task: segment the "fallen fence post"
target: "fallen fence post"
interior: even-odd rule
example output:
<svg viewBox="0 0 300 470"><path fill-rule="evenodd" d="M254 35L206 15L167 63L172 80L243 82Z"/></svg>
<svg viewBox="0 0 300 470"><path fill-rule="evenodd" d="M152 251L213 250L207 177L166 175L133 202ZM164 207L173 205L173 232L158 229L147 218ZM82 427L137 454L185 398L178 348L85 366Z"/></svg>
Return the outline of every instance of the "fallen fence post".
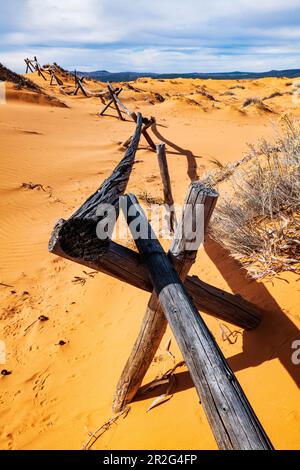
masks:
<svg viewBox="0 0 300 470"><path fill-rule="evenodd" d="M89 242L90 247L89 254L84 253L78 254L67 253L62 242L62 236L61 231L66 221L61 218L54 227L49 243L49 251L54 254L92 269L111 276L121 281L148 292L152 292L153 288L146 269L142 264L140 257L135 251L111 241L107 251L100 257L98 251L99 240L90 239ZM194 302L197 309L219 319L230 323L246 330L252 330L258 327L262 318L262 313L259 308L239 295L235 295L225 291L206 283L195 276L187 276L185 285Z"/></svg>
<svg viewBox="0 0 300 470"><path fill-rule="evenodd" d="M118 382L113 402L113 411L118 412L124 408L133 399L139 388L146 373L150 366L160 344L167 327L167 320L162 309L158 298L155 292L153 292L149 301L138 336ZM208 226L218 195L216 191L204 186L201 183L197 182L191 185L187 194L183 211L180 223L177 228L172 245L169 252L169 256L182 281L184 281L192 265L195 261L198 249L203 240L204 233ZM187 249L189 234L184 228L188 226L189 218L191 219L190 227L198 230L198 243L194 250Z"/></svg>
<svg viewBox="0 0 300 470"><path fill-rule="evenodd" d="M91 260L95 255L99 260L109 247L109 233L105 239L98 238L96 231L97 225L105 217L98 215L98 211L100 204L108 204L114 207L117 216L119 212L119 196L123 194L126 188L131 172L141 133L142 123L142 117L139 113L133 141L131 145L127 150L123 158L116 167L111 175L105 180L97 191L89 197L81 207L67 220L60 219L49 242L49 251L54 251L53 247L58 244L61 250L68 255L75 258L85 257Z"/></svg>
<svg viewBox="0 0 300 470"><path fill-rule="evenodd" d="M272 450L273 447L234 374L230 368L216 342L189 297L177 273L159 243L134 195L127 195L122 198L127 204L127 211L123 211L130 229L130 224L138 217L142 232L150 234L148 238L136 238L135 242L150 276L154 288L166 317L177 341L189 370L198 394L219 448L226 450ZM129 209L134 207L137 213L132 216Z"/></svg>

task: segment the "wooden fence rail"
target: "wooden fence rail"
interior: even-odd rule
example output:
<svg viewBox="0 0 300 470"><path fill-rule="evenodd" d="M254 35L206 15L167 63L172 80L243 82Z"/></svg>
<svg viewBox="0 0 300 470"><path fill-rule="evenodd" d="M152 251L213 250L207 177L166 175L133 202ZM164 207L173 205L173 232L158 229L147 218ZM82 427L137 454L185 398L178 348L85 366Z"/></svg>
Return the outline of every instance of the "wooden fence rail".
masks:
<svg viewBox="0 0 300 470"><path fill-rule="evenodd" d="M133 398L137 392L147 371L148 370L160 344L167 327L167 321L157 296L154 291L150 298L143 321L132 351L125 366L118 383L113 403L113 412L120 412ZM169 256L182 281L184 281L192 264L196 261L197 250L202 242L205 229L207 229L212 212L217 200L217 192L199 183L193 183L190 187L185 202L182 217L169 252ZM188 227L189 223L194 228L198 225L198 242L196 247L192 251L187 249L188 241L188 234L184 227ZM192 218L189 222L188 218Z"/></svg>
<svg viewBox="0 0 300 470"><path fill-rule="evenodd" d="M114 170L110 177L106 179L97 191L87 199L83 205L66 221L62 219L59 222L51 237L49 244L49 250L54 252L54 246L58 244L65 253L75 258L84 258L92 260L94 256L101 259L101 254L105 253L109 247L109 233L106 239L99 239L96 232L96 227L103 217L97 215L99 205L109 204L113 206L118 214L119 206L119 198L125 191L129 178L140 138L142 126L142 117L139 113L135 133L131 145L127 150L123 158Z"/></svg>
<svg viewBox="0 0 300 470"><path fill-rule="evenodd" d="M218 196L216 191L198 182L192 183L187 194L181 220L177 225L174 213L170 213L170 227L175 234L169 252L165 254L134 195L123 196L126 189L140 140L142 134L152 150L156 150L162 180L165 203L169 206L174 205L164 143L155 144L147 131L156 120L144 118L138 113L130 112L119 97L122 88L115 89L109 82L107 89L97 93L90 92L83 86L83 79L75 75L75 96L80 89L85 96L98 96L105 104L104 97L109 99L99 115L103 115L110 106L117 111L119 119L124 120L125 114L136 123L134 134L122 144L127 147L124 156L112 173L90 197L66 220L60 219L54 228L49 243L49 251L72 261L102 272L141 289L152 292L139 334L119 380L113 402L113 410L118 413L133 399L154 357L169 323L188 367L217 442L220 449L269 449L273 448L244 393L197 309L220 319L249 330L256 328L261 321L262 313L258 308L241 297L223 291L187 274L196 258L198 249L204 238L199 236L191 251L188 246L190 232L185 234L184 227L199 228L199 206L203 211L203 235L206 230ZM137 211L135 215L123 211L128 225L138 216L140 224L152 236L135 240L139 253L111 241L112 230L118 216L121 201ZM41 68L35 56L34 61L24 59L28 70L36 70L43 76ZM52 84L63 85L53 69L48 69ZM109 219L113 222L103 238L99 238L98 226L108 226ZM104 208L104 212L99 212L100 207Z"/></svg>
<svg viewBox="0 0 300 470"><path fill-rule="evenodd" d="M215 437L217 443L220 449L229 450L269 450L273 449L272 445L246 397L240 385L207 327L191 301L177 273L159 243L134 195L125 196L127 209L134 206L137 215L132 215L129 210L123 211L130 228L130 225L138 215L140 225L144 227L143 233L150 233L148 238L136 238L135 242L147 269L162 308L180 348L189 370L203 407Z"/></svg>

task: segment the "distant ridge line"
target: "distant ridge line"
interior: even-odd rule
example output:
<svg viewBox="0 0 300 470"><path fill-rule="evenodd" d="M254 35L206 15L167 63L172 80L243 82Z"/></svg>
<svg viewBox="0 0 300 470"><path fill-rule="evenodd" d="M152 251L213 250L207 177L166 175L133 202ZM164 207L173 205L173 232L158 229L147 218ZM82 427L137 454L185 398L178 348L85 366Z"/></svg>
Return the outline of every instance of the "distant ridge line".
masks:
<svg viewBox="0 0 300 470"><path fill-rule="evenodd" d="M78 76L84 76L93 79L105 82L110 81L118 82L119 81L134 81L141 77L161 79L188 78L213 79L222 80L255 79L270 77L278 77L293 78L300 77L300 69L288 69L286 70L273 70L265 72L243 72L235 71L231 72L209 73L160 73L162 74L147 72L143 73L139 72L111 72L104 70L88 72L77 72Z"/></svg>

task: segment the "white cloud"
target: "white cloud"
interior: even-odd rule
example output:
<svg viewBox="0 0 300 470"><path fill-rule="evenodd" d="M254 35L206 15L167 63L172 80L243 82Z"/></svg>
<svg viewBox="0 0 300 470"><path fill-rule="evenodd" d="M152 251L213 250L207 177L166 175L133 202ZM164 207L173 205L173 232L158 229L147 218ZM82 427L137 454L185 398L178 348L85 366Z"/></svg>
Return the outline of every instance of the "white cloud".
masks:
<svg viewBox="0 0 300 470"><path fill-rule="evenodd" d="M239 69L250 70L268 68L295 67L300 56L294 42L300 39L300 27L295 20L300 14L299 0L237 0L233 1L223 0L164 0L138 0L126 2L119 0L11 0L4 5L4 14L0 20L1 53L3 61L18 70L22 69L21 53L27 55L38 54L42 62L60 61L64 66L82 68L106 68L114 70L169 71L215 71Z"/></svg>

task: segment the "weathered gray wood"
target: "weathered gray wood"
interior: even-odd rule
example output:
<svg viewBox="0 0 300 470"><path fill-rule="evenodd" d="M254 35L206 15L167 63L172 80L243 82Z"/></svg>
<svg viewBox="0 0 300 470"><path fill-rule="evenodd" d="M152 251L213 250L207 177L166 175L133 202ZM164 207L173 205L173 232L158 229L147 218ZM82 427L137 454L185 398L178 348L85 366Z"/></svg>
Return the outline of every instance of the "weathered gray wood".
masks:
<svg viewBox="0 0 300 470"><path fill-rule="evenodd" d="M54 83L56 83L56 85L60 86L64 85L63 84L62 80L60 80L52 69L49 70L51 78L50 83L51 86Z"/></svg>
<svg viewBox="0 0 300 470"><path fill-rule="evenodd" d="M120 120L124 120L124 119L118 106L117 99L118 99L116 95L114 93L110 84L108 82L108 88L110 93L111 99L112 99L117 112Z"/></svg>
<svg viewBox="0 0 300 470"><path fill-rule="evenodd" d="M169 217L169 229L173 234L176 227L176 216L174 208L174 201L172 193L170 176L169 173L167 160L166 156L165 143L156 144L156 148L159 166L163 186L164 202L168 205Z"/></svg>
<svg viewBox="0 0 300 470"><path fill-rule="evenodd" d="M139 256L136 252L116 243L111 242L107 251L100 257L97 252L98 246L98 242L93 239L89 240L90 247L90 251L88 255L78 256L73 256L65 252L60 243L60 231L66 220L60 219L55 226L50 239L49 246L49 251L52 253L74 262L111 276L121 281L146 291L152 292L153 288L146 269L142 264ZM185 286L192 298L198 310L245 329L250 330L256 329L262 319L262 313L257 307L240 296L229 293L208 284L202 281L195 276L188 276L185 282Z"/></svg>
<svg viewBox="0 0 300 470"><path fill-rule="evenodd" d="M58 77L57 76L54 72L54 74L55 78L57 82L58 86L62 86L63 85L63 81Z"/></svg>
<svg viewBox="0 0 300 470"><path fill-rule="evenodd" d="M26 64L26 72L27 74L30 69L30 72L34 72L34 69L30 61L28 60L30 59L24 59L24 60Z"/></svg>
<svg viewBox="0 0 300 470"><path fill-rule="evenodd" d="M240 385L209 330L195 308L182 283L179 276L159 243L134 195L127 195L120 199L126 199L127 209L134 207L137 215L133 215L127 210L123 212L131 230L131 224L137 216L143 233L148 233L150 238L136 238L135 243L142 257L163 310L180 348L188 368L219 448L226 450L271 450L273 447L245 395Z"/></svg>
<svg viewBox="0 0 300 470"><path fill-rule="evenodd" d="M152 361L160 344L167 327L167 321L157 296L155 292L153 292L149 301L143 321L132 351L126 363L119 380L116 389L113 402L113 411L118 412L125 408L127 404L131 402L137 392ZM184 281L190 268L195 261L198 248L203 241L204 231L207 229L212 212L217 200L218 195L216 191L205 186L199 182L191 184L185 200L185 207L172 244L168 255L179 275L182 281ZM192 235L187 231L188 223L191 230L198 230L198 242L192 251L188 249L188 242Z"/></svg>
<svg viewBox="0 0 300 470"><path fill-rule="evenodd" d="M116 95L110 83L108 83L108 88L112 97L114 97L115 101L115 102L130 118L131 114L131 113L128 109L118 97L118 95Z"/></svg>
<svg viewBox="0 0 300 470"><path fill-rule="evenodd" d="M144 118L144 125L142 131L142 133L150 147L154 150L156 150L156 146L151 138L148 133L148 128L155 122L154 118L151 118L150 120L146 118ZM132 136L130 136L122 145L123 147L127 147L130 143L132 139ZM130 113L130 117L136 122L136 114L137 113L134 112Z"/></svg>
<svg viewBox="0 0 300 470"><path fill-rule="evenodd" d="M82 84L82 80L84 79L81 79L75 75L75 81L77 85L77 86L74 92L74 95L78 95L77 94L79 90L80 89L84 95L85 96L87 97L87 94L85 89Z"/></svg>
<svg viewBox="0 0 300 470"><path fill-rule="evenodd" d="M34 56L34 62L33 60L35 69L37 71L39 76L43 76L42 77L46 82L47 80L42 71L42 68L39 63L36 56Z"/></svg>
<svg viewBox="0 0 300 470"><path fill-rule="evenodd" d="M148 133L148 129L154 122L154 118L149 119L145 120L144 125L142 131L142 133L144 137L148 143L150 147L154 150L156 150L156 146L152 139L149 135ZM131 116L136 123L136 115L135 113L131 113Z"/></svg>
<svg viewBox="0 0 300 470"><path fill-rule="evenodd" d="M114 170L112 174L107 178L96 192L90 196L80 208L66 221L61 220L54 230L49 243L49 250L54 252L54 246L58 244L61 250L69 256L76 258L84 258L88 260L99 259L102 254L106 252L109 246L109 233L105 239L99 239L96 232L97 225L104 217L99 216L97 212L100 205L109 204L113 206L117 215L119 210L119 198L125 191L131 172L141 133L142 123L142 117L139 113L133 141L131 145L127 150L123 158Z"/></svg>
<svg viewBox="0 0 300 470"><path fill-rule="evenodd" d="M103 115L106 110L113 104L114 104L114 101L112 97L111 97L110 101L107 104L102 110L99 114L99 116ZM114 90L114 95L117 96L122 92L122 88L121 88L117 90Z"/></svg>

